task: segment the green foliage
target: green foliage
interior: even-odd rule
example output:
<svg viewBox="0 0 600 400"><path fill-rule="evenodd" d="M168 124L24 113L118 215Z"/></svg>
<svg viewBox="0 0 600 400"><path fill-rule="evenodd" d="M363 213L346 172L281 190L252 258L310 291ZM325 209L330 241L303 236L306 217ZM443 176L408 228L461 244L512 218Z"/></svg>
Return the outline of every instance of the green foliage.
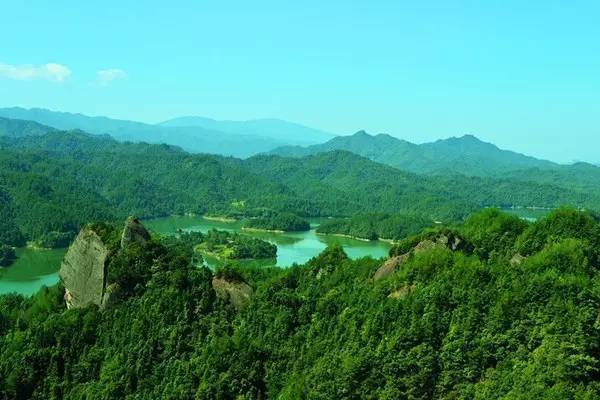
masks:
<svg viewBox="0 0 600 400"><path fill-rule="evenodd" d="M10 246L3 244L0 243L0 267L5 267L13 263L16 259L16 257L15 250Z"/></svg>
<svg viewBox="0 0 600 400"><path fill-rule="evenodd" d="M386 134L370 135L362 130L353 135L336 137L325 143L305 147L295 146L286 146L275 149L270 153L285 156L300 157L337 150L345 150L384 164L415 173L434 175L460 174L470 176L498 176L511 172L524 170L532 168L549 169L559 166L551 162L540 160L510 151L500 149L492 144L481 141L474 136L468 135L440 140L431 143L415 144Z"/></svg>
<svg viewBox="0 0 600 400"><path fill-rule="evenodd" d="M18 226L15 220L15 214L11 196L0 187L0 243L10 244L16 246L23 246L25 243L25 239Z"/></svg>
<svg viewBox="0 0 600 400"><path fill-rule="evenodd" d="M526 256L539 251L548 245L568 238L579 239L589 244L590 250L593 254L593 261L597 264L600 260L600 227L596 219L589 213L567 208L561 208L551 213L547 217L532 225L526 230L516 243L516 248L521 254Z"/></svg>
<svg viewBox="0 0 600 400"><path fill-rule="evenodd" d="M166 238L165 242L131 246L109 269L121 268L116 275L122 285L133 289L101 312L96 308L65 310L60 286L43 290L31 299L13 295L0 296L0 397L15 399L43 398L208 399L275 398L294 399L596 399L600 392L600 331L598 320L600 301L600 278L592 249L600 246L597 236L575 237L577 225L592 235L600 225L584 213L564 209L529 226L513 241L526 244L539 236L549 237L520 264L511 265L506 257L488 256L505 253L522 225L493 210L485 210L457 228L430 230L403 242L415 244L424 239L457 238L462 230L474 240L452 249L440 246L413 253L391 276L374 283L371 278L381 261L366 258L351 261L339 246L332 246L304 265L284 270L276 268L246 270L232 265L214 272L231 282L246 281L255 290L249 306L238 312L224 299L217 298L211 284L213 272L192 266L186 249L199 238ZM484 231L500 240L484 240ZM508 228L505 240L498 227ZM126 266L135 271L127 276Z"/></svg>
<svg viewBox="0 0 600 400"><path fill-rule="evenodd" d="M31 136L39 136L55 131L55 129L29 120L14 119L4 118L0 117L0 136L20 137Z"/></svg>
<svg viewBox="0 0 600 400"><path fill-rule="evenodd" d="M433 222L419 215L374 213L367 214L357 214L348 219L334 219L326 221L317 228L317 232L327 234L341 234L353 237L371 240L383 239L398 240L417 233L426 227L431 226Z"/></svg>
<svg viewBox="0 0 600 400"><path fill-rule="evenodd" d="M527 228L527 223L517 216L507 214L495 209L485 209L470 216L467 220L462 231L467 239L475 246L474 252L482 259L487 259L497 255L504 256L509 254L513 249L516 239Z"/></svg>
<svg viewBox="0 0 600 400"><path fill-rule="evenodd" d="M418 234L404 238L396 243L394 245L390 250L390 257L399 256L408 253L416 246L423 241L436 241L444 237L447 243L454 243L456 247L456 250L459 250L466 254L471 254L473 251L473 244L465 238L463 234L456 228L451 228L444 226L429 228Z"/></svg>
<svg viewBox="0 0 600 400"><path fill-rule="evenodd" d="M302 231L306 231L310 230L310 226L309 222L291 213L277 213L271 216L248 219L244 224L245 228L264 230L289 232Z"/></svg>
<svg viewBox="0 0 600 400"><path fill-rule="evenodd" d="M209 254L224 259L260 259L275 258L277 253L277 246L266 241L248 236L230 232L211 229L204 237L202 242L196 248Z"/></svg>
<svg viewBox="0 0 600 400"><path fill-rule="evenodd" d="M75 232L57 232L53 231L41 235L38 239L36 239L33 243L36 247L45 248L64 248L69 246L75 236Z"/></svg>
<svg viewBox="0 0 600 400"><path fill-rule="evenodd" d="M76 232L89 221L120 221L129 215L137 215L142 218L189 214L207 214L232 216L236 218L268 216L250 223L268 227L304 229L307 225L286 213L304 217L333 216L349 216L374 212L407 215L421 220L459 221L474 210L490 206L536 205L554 208L563 204L600 210L600 192L590 184L573 187L557 187L548 183L524 182L519 179L470 178L456 175L420 176L376 163L351 153L338 151L297 159L268 156L258 156L243 160L203 154L190 154L168 145L120 143L107 137L90 135L80 132L51 132L42 136L0 137L0 242L20 246L27 240L33 241L50 232ZM389 223L380 222L374 231L379 236L404 237L403 221L390 217Z"/></svg>

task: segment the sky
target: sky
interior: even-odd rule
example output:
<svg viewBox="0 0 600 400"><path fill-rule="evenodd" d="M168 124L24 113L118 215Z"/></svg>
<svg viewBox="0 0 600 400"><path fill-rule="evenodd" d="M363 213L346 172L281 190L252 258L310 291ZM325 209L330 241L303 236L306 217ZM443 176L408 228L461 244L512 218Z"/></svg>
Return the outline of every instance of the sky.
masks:
<svg viewBox="0 0 600 400"><path fill-rule="evenodd" d="M505 148L561 162L583 161L600 162L600 1L492 1L389 1L385 0L271 1L132 1L0 0L3 21L0 25L0 105L44 108L155 123L177 116L196 115L221 119L281 118L339 134L350 134L362 129L372 133L385 133L418 143L469 133Z"/></svg>

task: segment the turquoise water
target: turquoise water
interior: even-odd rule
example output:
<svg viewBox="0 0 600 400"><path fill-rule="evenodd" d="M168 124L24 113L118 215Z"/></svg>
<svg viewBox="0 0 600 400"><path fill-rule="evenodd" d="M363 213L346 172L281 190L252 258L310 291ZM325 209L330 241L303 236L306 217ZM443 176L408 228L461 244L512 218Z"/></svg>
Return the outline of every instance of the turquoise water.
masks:
<svg viewBox="0 0 600 400"><path fill-rule="evenodd" d="M519 216L519 217L528 221L533 222L546 216L552 212L552 209L530 208L506 208L501 210L502 211Z"/></svg>
<svg viewBox="0 0 600 400"><path fill-rule="evenodd" d="M391 245L382 241L363 241L330 235L317 235L313 229L323 220L315 219L311 220L312 230L305 232L288 232L284 233L243 231L241 222L225 222L209 220L202 217L174 216L151 220L143 221L144 225L153 232L161 234L174 234L180 229L184 231L197 231L206 232L211 229L215 229L239 232L271 242L278 246L277 259L255 261L251 263L262 265L276 265L282 267L288 267L295 263L300 264L304 263L321 252L330 244L336 243L342 245L348 256L354 259L369 256L376 258L387 256ZM219 261L208 258L207 263L212 266L217 265Z"/></svg>
<svg viewBox="0 0 600 400"><path fill-rule="evenodd" d="M48 286L53 285L58 282L58 268L67 249L39 250L28 248L21 248L16 250L18 259L11 266L4 268L0 268L0 294L15 292L25 295L30 295L35 293L44 285Z"/></svg>
<svg viewBox="0 0 600 400"><path fill-rule="evenodd" d="M200 231L205 232L213 228L235 232L239 232L266 240L278 246L277 260L260 260L250 261L245 263L261 266L277 265L283 267L288 267L295 263L301 264L318 254L326 248L328 244L338 243L343 246L348 255L354 259L366 256L377 258L387 256L391 244L382 241L367 242L329 235L317 235L313 229L307 232L289 233L256 232L242 231L240 222L224 222L207 220L201 217L183 217L176 216L143 221L146 227L154 233L163 235L174 234L180 229L187 231ZM0 268L0 295L13 292L25 295L31 295L37 292L43 285L50 286L58 282L58 271L66 249L42 250L27 248L19 248L17 252L17 260L10 267ZM216 259L206 258L207 265L215 267L221 263ZM311 220L314 226L318 225L319 220Z"/></svg>

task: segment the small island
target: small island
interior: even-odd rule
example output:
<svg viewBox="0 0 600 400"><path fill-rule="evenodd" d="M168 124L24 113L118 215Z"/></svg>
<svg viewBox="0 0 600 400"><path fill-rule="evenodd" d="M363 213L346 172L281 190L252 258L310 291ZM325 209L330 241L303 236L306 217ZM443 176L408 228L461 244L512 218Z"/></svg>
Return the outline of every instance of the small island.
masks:
<svg viewBox="0 0 600 400"><path fill-rule="evenodd" d="M253 230L277 232L298 232L311 230L309 222L294 214L290 213L280 213L271 216L248 219L244 224L243 229L248 230Z"/></svg>
<svg viewBox="0 0 600 400"><path fill-rule="evenodd" d="M350 218L340 218L332 219L321 224L316 230L317 233L344 236L364 240L382 240L395 241L416 233L427 227L431 226L434 222L424 217L406 214L367 213L369 214L358 214Z"/></svg>
<svg viewBox="0 0 600 400"><path fill-rule="evenodd" d="M202 242L196 245L194 249L197 252L223 260L269 259L277 256L277 246L273 244L263 240L235 233L213 229L207 232L202 239Z"/></svg>

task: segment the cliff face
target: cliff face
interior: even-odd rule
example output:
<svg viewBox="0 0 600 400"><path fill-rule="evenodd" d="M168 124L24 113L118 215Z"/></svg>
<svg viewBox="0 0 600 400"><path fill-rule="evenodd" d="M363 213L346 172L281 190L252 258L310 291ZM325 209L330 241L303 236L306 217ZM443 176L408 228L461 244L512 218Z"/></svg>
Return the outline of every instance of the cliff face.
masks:
<svg viewBox="0 0 600 400"><path fill-rule="evenodd" d="M77 308L84 307L90 304L102 305L106 276L107 259L110 251L102 240L93 230L86 228L80 232L73 243L70 247L62 262L59 275L66 289L65 296L65 300L68 308Z"/></svg>
<svg viewBox="0 0 600 400"><path fill-rule="evenodd" d="M111 258L121 250L134 243L145 244L150 238L150 234L136 218L131 217L126 220L125 226L121 234L121 248L119 249L113 244L111 249L92 228L84 228L78 235L70 247L62 262L59 275L65 288L65 299L67 308L80 308L95 304L102 308L118 295L119 289L118 284L107 281Z"/></svg>

